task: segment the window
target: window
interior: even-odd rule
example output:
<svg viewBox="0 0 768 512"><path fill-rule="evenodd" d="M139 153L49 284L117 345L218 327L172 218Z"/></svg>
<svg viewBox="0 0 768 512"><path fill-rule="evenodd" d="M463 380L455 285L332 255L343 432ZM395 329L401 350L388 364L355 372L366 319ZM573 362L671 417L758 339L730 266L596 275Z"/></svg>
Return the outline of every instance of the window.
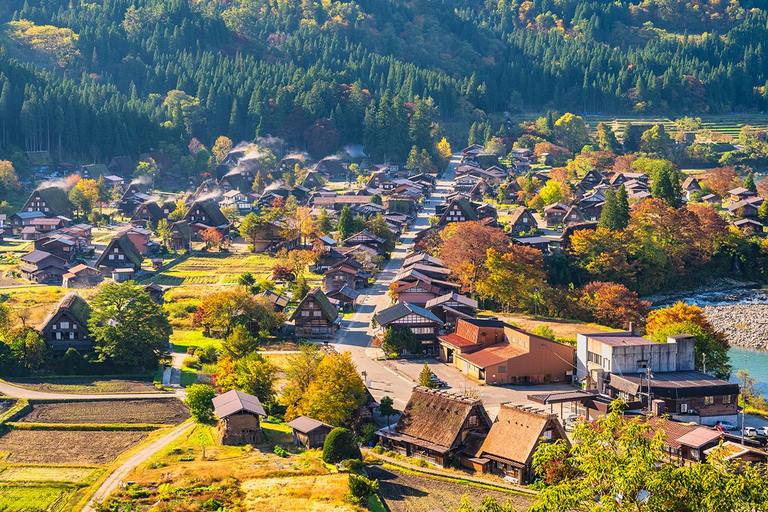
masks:
<svg viewBox="0 0 768 512"><path fill-rule="evenodd" d="M61 329L68 329L69 327L69 322L67 321L63 321L60 323Z"/></svg>
<svg viewBox="0 0 768 512"><path fill-rule="evenodd" d="M731 404L732 402L732 395L726 395L722 397L722 403L725 404Z"/></svg>
<svg viewBox="0 0 768 512"><path fill-rule="evenodd" d="M119 254L118 256L118 260L122 260L120 261L124 260L124 256L123 254Z"/></svg>
<svg viewBox="0 0 768 512"><path fill-rule="evenodd" d="M507 368L506 365L502 365L498 366L498 372L501 373L505 373L507 372Z"/></svg>
<svg viewBox="0 0 768 512"><path fill-rule="evenodd" d="M306 310L302 310L301 315L303 317L308 317L310 312Z"/></svg>
<svg viewBox="0 0 768 512"><path fill-rule="evenodd" d="M639 360L637 363L638 367L643 369L647 368L647 360Z"/></svg>
<svg viewBox="0 0 768 512"><path fill-rule="evenodd" d="M317 311L317 310L312 313L314 313L314 317L321 317L321 311Z"/></svg>
<svg viewBox="0 0 768 512"><path fill-rule="evenodd" d="M548 441L551 441L553 437L553 434L552 429L547 429L543 434L543 438Z"/></svg>
<svg viewBox="0 0 768 512"><path fill-rule="evenodd" d="M111 253L108 257L109 260L114 260L114 255L112 254Z"/></svg>
<svg viewBox="0 0 768 512"><path fill-rule="evenodd" d="M712 396L705 396L704 399L704 405L706 406L715 404L714 403L714 397Z"/></svg>

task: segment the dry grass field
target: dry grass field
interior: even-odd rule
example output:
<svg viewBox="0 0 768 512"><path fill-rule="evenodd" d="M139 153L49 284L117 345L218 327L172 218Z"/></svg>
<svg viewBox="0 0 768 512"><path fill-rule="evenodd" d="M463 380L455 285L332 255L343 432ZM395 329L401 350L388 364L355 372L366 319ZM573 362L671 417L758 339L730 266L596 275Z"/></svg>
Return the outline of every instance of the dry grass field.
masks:
<svg viewBox="0 0 768 512"><path fill-rule="evenodd" d="M75 483L89 477L98 468L90 467L71 467L49 466L10 466L0 471L0 482L56 482Z"/></svg>
<svg viewBox="0 0 768 512"><path fill-rule="evenodd" d="M32 405L32 410L18 421L22 423L94 424L179 424L189 417L189 412L187 408L181 401L174 398L164 399L108 400L73 402L55 402L37 403Z"/></svg>
<svg viewBox="0 0 768 512"><path fill-rule="evenodd" d="M303 511L324 512L338 512L355 511L359 509L351 504L344 498L348 491L348 474L328 474L326 475L255 479L244 482L241 487L245 494L244 504L247 510L257 510L265 512L299 512Z"/></svg>
<svg viewBox="0 0 768 512"><path fill-rule="evenodd" d="M121 453L132 447L146 436L147 432L127 431L75 431L9 430L0 436L0 453L8 454L4 462L16 464L53 464L76 465L98 465L110 463Z"/></svg>

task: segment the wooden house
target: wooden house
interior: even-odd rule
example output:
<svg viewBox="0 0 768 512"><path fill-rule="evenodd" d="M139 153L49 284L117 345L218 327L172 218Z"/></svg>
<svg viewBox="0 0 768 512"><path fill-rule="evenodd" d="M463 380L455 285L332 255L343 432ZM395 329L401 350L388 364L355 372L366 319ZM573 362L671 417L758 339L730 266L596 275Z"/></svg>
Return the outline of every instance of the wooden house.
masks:
<svg viewBox="0 0 768 512"><path fill-rule="evenodd" d="M307 449L319 448L323 447L327 436L334 427L315 419L305 416L299 416L287 424L292 430L293 443L297 446L301 446Z"/></svg>
<svg viewBox="0 0 768 512"><path fill-rule="evenodd" d="M451 292L457 291L461 286L450 281L432 278L415 269L411 266L410 268L404 269L392 280L396 286L395 291L399 301L408 302L418 305L424 305L430 300Z"/></svg>
<svg viewBox="0 0 768 512"><path fill-rule="evenodd" d="M447 328L451 330L455 329L458 319L462 318L466 319L475 318L478 306L477 301L456 292L452 292L430 300L425 304L425 309L431 312L443 322Z"/></svg>
<svg viewBox="0 0 768 512"><path fill-rule="evenodd" d="M435 314L419 306L405 302L400 302L394 305L374 313L373 320L383 330L389 328L410 330L421 343L423 351L429 354L437 354L437 335L443 323Z"/></svg>
<svg viewBox="0 0 768 512"><path fill-rule="evenodd" d="M467 198L461 196L452 200L446 205L441 214L436 226L441 227L454 222L464 222L477 220L478 216L475 208Z"/></svg>
<svg viewBox="0 0 768 512"><path fill-rule="evenodd" d="M127 235L123 234L112 239L96 261L95 267L104 273L110 273L117 269L125 269L130 268L136 271L141 269L143 258L131 240Z"/></svg>
<svg viewBox="0 0 768 512"><path fill-rule="evenodd" d="M406 456L421 459L441 467L447 467L455 460L474 456L477 447L490 430L491 422L481 400L468 398L461 395L417 386L413 390L410 399L396 425L381 429L377 433L382 446Z"/></svg>
<svg viewBox="0 0 768 512"><path fill-rule="evenodd" d="M348 173L349 165L343 162L337 157L330 156L324 158L317 163L313 169L316 172L325 175L332 179L338 179L346 177Z"/></svg>
<svg viewBox="0 0 768 512"><path fill-rule="evenodd" d="M267 301L271 304L274 312L283 312L285 308L291 300L287 296L281 295L270 290L265 290L256 297L262 300Z"/></svg>
<svg viewBox="0 0 768 512"><path fill-rule="evenodd" d="M683 197L685 201L691 201L694 194L700 194L702 190L699 180L695 177L689 175L684 181L681 188L682 188Z"/></svg>
<svg viewBox="0 0 768 512"><path fill-rule="evenodd" d="M136 164L130 156L118 156L112 158L110 162L107 166L108 171L112 174L126 178L132 177L137 166Z"/></svg>
<svg viewBox="0 0 768 512"><path fill-rule="evenodd" d="M214 412L219 421L218 428L218 441L224 445L234 445L257 444L261 442L262 436L260 425L260 418L266 418L267 416L258 398L252 395L236 390L232 390L217 396L213 400Z"/></svg>
<svg viewBox="0 0 768 512"><path fill-rule="evenodd" d="M538 225L536 220L531 211L526 207L520 205L513 213L509 220L509 231L511 234L516 236L525 233L529 233L533 230L536 230Z"/></svg>
<svg viewBox="0 0 768 512"><path fill-rule="evenodd" d="M603 176L598 170L592 169L586 173L584 177L580 180L579 185L580 190L584 192L592 190L596 186L600 184L603 180Z"/></svg>
<svg viewBox="0 0 768 512"><path fill-rule="evenodd" d="M39 328L42 337L54 352L64 352L70 348L80 351L84 351L93 349L92 340L88 327L88 321L90 317L91 309L87 302L75 292L70 292L61 300L53 311L48 315Z"/></svg>
<svg viewBox="0 0 768 512"><path fill-rule="evenodd" d="M62 286L65 288L77 289L82 288L91 288L96 286L103 281L103 277L98 269L82 264L78 264L70 269L63 276Z"/></svg>
<svg viewBox="0 0 768 512"><path fill-rule="evenodd" d="M20 258L21 264L19 268L24 279L38 284L47 283L56 283L61 282L63 276L66 272L66 261L45 251L35 250Z"/></svg>
<svg viewBox="0 0 768 512"><path fill-rule="evenodd" d="M563 218L562 223L567 226L584 223L586 219L580 210L577 205L572 205L569 209L566 214Z"/></svg>
<svg viewBox="0 0 768 512"><path fill-rule="evenodd" d="M569 210L567 206L562 203L554 203L545 207L543 211L543 216L546 222L547 226L554 226L560 224L562 224L565 217Z"/></svg>
<svg viewBox="0 0 768 512"><path fill-rule="evenodd" d="M158 203L153 200L142 202L135 210L131 219L131 223L146 226L150 224L155 227L161 219L167 218L167 214L163 214L163 208Z"/></svg>
<svg viewBox="0 0 768 512"><path fill-rule="evenodd" d="M296 335L300 336L315 337L332 337L336 332L340 324L340 317L337 309L328 299L324 292L318 286L309 292L301 301L292 314L290 320L294 321Z"/></svg>
<svg viewBox="0 0 768 512"><path fill-rule="evenodd" d="M171 237L167 242L169 250L182 251L190 251L192 232L189 223L185 221L178 221L170 225Z"/></svg>
<svg viewBox="0 0 768 512"><path fill-rule="evenodd" d="M143 287L144 291L146 291L149 295L151 300L156 303L161 305L164 303L164 299L165 289L161 286L153 282L151 282Z"/></svg>
<svg viewBox="0 0 768 512"><path fill-rule="evenodd" d="M44 251L59 257L68 262L70 262L82 251L84 244L76 237L59 232L55 232L45 236L41 236L35 240L34 246L36 250Z"/></svg>
<svg viewBox="0 0 768 512"><path fill-rule="evenodd" d="M764 225L757 221L750 218L743 218L732 223L737 228L743 233L747 235L758 235L764 233Z"/></svg>
<svg viewBox="0 0 768 512"><path fill-rule="evenodd" d="M342 288L328 292L327 293L329 300L336 304L339 309L347 311L354 310L357 304L357 300L361 293L349 286L343 286Z"/></svg>
<svg viewBox="0 0 768 512"><path fill-rule="evenodd" d="M541 443L550 443L561 440L570 448L570 443L563 427L555 414L547 414L519 406L502 404L497 418L477 453L475 458L480 459L484 471L499 475L515 483L528 484L534 480L534 474L532 470L533 456Z"/></svg>
<svg viewBox="0 0 768 512"><path fill-rule="evenodd" d="M73 208L66 193L63 189L56 187L46 187L42 186L32 192L30 196L19 212L41 212L47 217L55 217L60 216L67 217L71 217Z"/></svg>
<svg viewBox="0 0 768 512"><path fill-rule="evenodd" d="M352 260L347 258L325 271L323 275L323 287L327 293L339 290L345 286L355 290L368 286L368 275L362 272L359 266L351 265Z"/></svg>
<svg viewBox="0 0 768 512"><path fill-rule="evenodd" d="M738 187L733 189L732 189L727 192L729 196L731 201L734 202L745 200L749 198L757 195L757 194L743 187Z"/></svg>
<svg viewBox="0 0 768 512"><path fill-rule="evenodd" d="M188 222L191 229L193 239L200 239L200 233L209 228L214 228L224 235L228 234L230 222L221 211L216 201L211 199L202 201L195 201L190 207L183 219Z"/></svg>
<svg viewBox="0 0 768 512"><path fill-rule="evenodd" d="M364 230L349 237L342 242L346 245L349 246L360 244L366 245L375 249L380 253L384 251L385 249L386 240L374 234L365 228Z"/></svg>

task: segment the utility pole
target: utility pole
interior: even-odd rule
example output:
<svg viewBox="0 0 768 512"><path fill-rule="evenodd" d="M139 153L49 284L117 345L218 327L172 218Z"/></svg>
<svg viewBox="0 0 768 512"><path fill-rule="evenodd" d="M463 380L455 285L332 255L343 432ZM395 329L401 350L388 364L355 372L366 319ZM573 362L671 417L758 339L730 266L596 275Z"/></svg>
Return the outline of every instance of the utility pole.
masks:
<svg viewBox="0 0 768 512"><path fill-rule="evenodd" d="M741 392L742 398L742 413L741 436L741 444L744 445L745 439L745 431L744 433L745 425L745 420L746 398L744 391L746 386L747 372L747 355L745 352L744 359L744 371L743 380Z"/></svg>
<svg viewBox="0 0 768 512"><path fill-rule="evenodd" d="M651 408L651 402L652 398L651 389L651 380L653 377L650 365L646 368L647 390L647 407L650 412Z"/></svg>
<svg viewBox="0 0 768 512"><path fill-rule="evenodd" d="M702 357L703 373L707 374L706 373L706 360L707 354L704 352L702 352Z"/></svg>

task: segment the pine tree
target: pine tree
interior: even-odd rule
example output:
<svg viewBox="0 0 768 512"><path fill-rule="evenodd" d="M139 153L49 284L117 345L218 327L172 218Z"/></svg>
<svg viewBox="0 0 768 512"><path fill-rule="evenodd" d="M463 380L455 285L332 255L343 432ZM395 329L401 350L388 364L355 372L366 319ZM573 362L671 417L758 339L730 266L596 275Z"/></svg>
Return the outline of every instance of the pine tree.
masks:
<svg viewBox="0 0 768 512"><path fill-rule="evenodd" d="M768 224L768 200L764 200L758 209L758 219L764 224Z"/></svg>
<svg viewBox="0 0 768 512"><path fill-rule="evenodd" d="M615 203L616 228L613 229L625 229L629 223L630 217L628 195L625 186L622 184L618 189L615 198L616 205Z"/></svg>
<svg viewBox="0 0 768 512"><path fill-rule="evenodd" d="M664 168L658 174L653 184L651 192L654 197L662 200L670 206L676 208L682 204L682 200L679 181L676 176L671 173L668 169Z"/></svg>
<svg viewBox="0 0 768 512"><path fill-rule="evenodd" d="M425 363L423 368L420 373L418 382L419 386L430 388L434 388L437 387L435 382L432 379L432 372L427 363Z"/></svg>
<svg viewBox="0 0 768 512"><path fill-rule="evenodd" d="M354 220L351 211L347 205L342 208L339 218L338 224L338 228L339 236L342 241L346 239L353 234L354 224Z"/></svg>
<svg viewBox="0 0 768 512"><path fill-rule="evenodd" d="M744 182L743 187L748 190L754 193L757 193L757 188L754 179L754 172L750 171L747 176Z"/></svg>

